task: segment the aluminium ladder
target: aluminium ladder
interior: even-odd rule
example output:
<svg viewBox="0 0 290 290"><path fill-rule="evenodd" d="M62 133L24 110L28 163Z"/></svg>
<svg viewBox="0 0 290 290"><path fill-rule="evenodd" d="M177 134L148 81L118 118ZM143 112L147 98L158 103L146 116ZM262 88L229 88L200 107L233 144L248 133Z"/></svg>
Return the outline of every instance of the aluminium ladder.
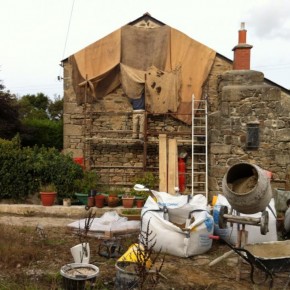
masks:
<svg viewBox="0 0 290 290"><path fill-rule="evenodd" d="M199 194L203 194L208 200L208 133L208 125L207 102L207 98L195 100L194 94L192 97L192 164L191 168L192 170L191 174L192 180L192 195Z"/></svg>

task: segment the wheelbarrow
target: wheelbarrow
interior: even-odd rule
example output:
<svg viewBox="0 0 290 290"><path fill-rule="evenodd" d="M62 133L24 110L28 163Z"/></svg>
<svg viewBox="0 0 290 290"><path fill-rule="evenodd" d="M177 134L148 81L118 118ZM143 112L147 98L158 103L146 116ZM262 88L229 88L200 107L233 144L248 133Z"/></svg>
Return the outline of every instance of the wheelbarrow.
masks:
<svg viewBox="0 0 290 290"><path fill-rule="evenodd" d="M253 284L260 284L269 281L270 290L273 286L275 273L290 272L290 240L285 241L263 242L264 243L249 244L245 245L244 248L235 247L227 241L223 239L218 236L212 236L211 234L210 238L224 241L232 250L246 261L251 267L250 277ZM261 270L265 275L264 280L259 282L259 283L255 281L254 276L255 268ZM283 289L288 289L287 286L290 281L290 273L286 286L287 287Z"/></svg>

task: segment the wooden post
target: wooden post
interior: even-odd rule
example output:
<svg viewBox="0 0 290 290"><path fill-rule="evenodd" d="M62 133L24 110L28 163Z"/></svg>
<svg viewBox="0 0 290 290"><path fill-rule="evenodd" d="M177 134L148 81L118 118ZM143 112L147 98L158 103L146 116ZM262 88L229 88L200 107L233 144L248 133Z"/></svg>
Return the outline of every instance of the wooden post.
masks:
<svg viewBox="0 0 290 290"><path fill-rule="evenodd" d="M174 139L169 139L168 146L168 193L175 195L176 194L175 187L178 187L178 158L177 145L177 141L174 137Z"/></svg>
<svg viewBox="0 0 290 290"><path fill-rule="evenodd" d="M160 134L159 137L159 191L163 192L167 192L168 189L167 184L167 135L165 134Z"/></svg>

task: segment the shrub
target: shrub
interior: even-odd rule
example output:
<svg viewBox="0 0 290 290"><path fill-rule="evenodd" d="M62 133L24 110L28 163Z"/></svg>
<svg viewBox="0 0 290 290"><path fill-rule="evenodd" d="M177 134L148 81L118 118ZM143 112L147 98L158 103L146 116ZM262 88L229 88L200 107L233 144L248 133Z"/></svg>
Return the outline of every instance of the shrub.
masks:
<svg viewBox="0 0 290 290"><path fill-rule="evenodd" d="M85 194L89 194L91 190L97 190L97 188L99 181L99 175L94 171L85 171L84 174L74 181L75 192L83 193Z"/></svg>
<svg viewBox="0 0 290 290"><path fill-rule="evenodd" d="M19 136L17 136L10 141L0 139L0 199L9 198L22 201L29 195L39 191L41 184L46 184L51 183L55 184L58 194L59 199L73 195L74 191L74 180L83 177L83 173L82 169L79 165L74 163L71 155L64 155L54 148L36 147L21 147Z"/></svg>
<svg viewBox="0 0 290 290"><path fill-rule="evenodd" d="M58 121L46 119L27 119L22 122L25 127L25 133L22 133L21 137L23 146L31 146L38 145L39 147L43 146L48 147L53 147L59 150L63 149L63 125L62 121Z"/></svg>
<svg viewBox="0 0 290 290"><path fill-rule="evenodd" d="M6 141L1 138L0 145L0 198L6 198L21 199L25 198L28 194L36 191L38 187L38 183L36 179L35 179L32 161L33 151L31 148L25 148L21 149L19 139L20 138L16 137L11 141Z"/></svg>

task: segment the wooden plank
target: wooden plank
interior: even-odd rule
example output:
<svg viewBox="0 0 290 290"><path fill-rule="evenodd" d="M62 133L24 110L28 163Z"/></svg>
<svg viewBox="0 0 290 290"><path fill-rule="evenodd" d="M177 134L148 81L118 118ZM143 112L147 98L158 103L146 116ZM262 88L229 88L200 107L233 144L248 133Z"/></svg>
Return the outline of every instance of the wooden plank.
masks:
<svg viewBox="0 0 290 290"><path fill-rule="evenodd" d="M159 191L163 192L167 192L167 135L165 134L160 134L159 137Z"/></svg>
<svg viewBox="0 0 290 290"><path fill-rule="evenodd" d="M175 195L176 191L175 192L175 187L178 187L178 158L177 145L177 141L174 137L174 139L169 139L168 142L168 193Z"/></svg>

